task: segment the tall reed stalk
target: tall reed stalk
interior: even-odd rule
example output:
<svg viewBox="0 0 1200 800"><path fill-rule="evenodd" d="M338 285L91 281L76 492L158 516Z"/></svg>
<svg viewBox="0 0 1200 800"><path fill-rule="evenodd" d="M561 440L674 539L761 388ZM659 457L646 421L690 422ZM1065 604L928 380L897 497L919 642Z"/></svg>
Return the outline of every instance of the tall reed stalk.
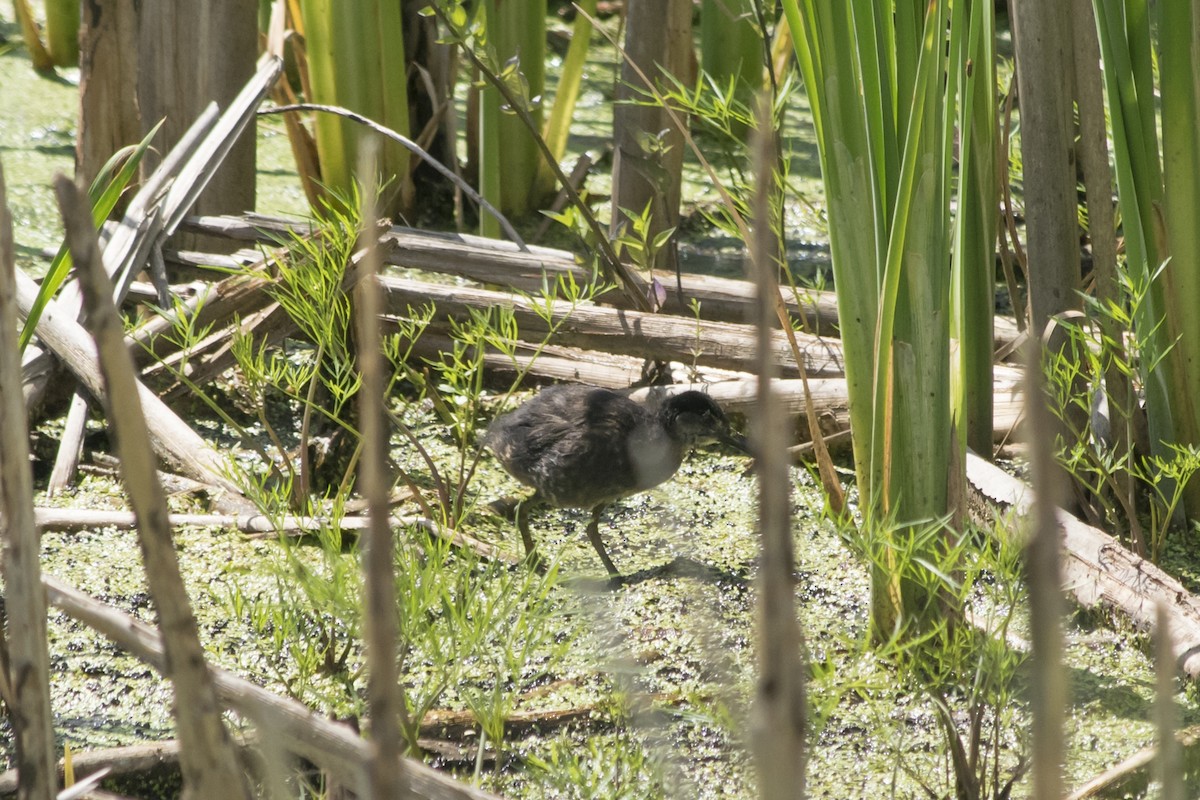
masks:
<svg viewBox="0 0 1200 800"><path fill-rule="evenodd" d="M701 67L722 92L732 85L734 97L749 109L757 90L762 89L764 70L762 33L756 24L753 0L703 0L701 5L700 24Z"/></svg>
<svg viewBox="0 0 1200 800"><path fill-rule="evenodd" d="M407 85L401 12L399 4L372 0L355 3L352 7L329 0L302 0L301 7L305 37L311 102L346 107L404 135L409 131ZM346 197L351 195L362 127L333 115L318 115L315 125L322 184L336 195ZM390 215L410 209L412 198L408 150L393 142L383 143L378 167L391 182L382 200L381 209Z"/></svg>
<svg viewBox="0 0 1200 800"><path fill-rule="evenodd" d="M1200 102L1195 93L1195 76L1200 68L1200 25L1194 4L1185 2L1156 3L1157 25L1152 27L1149 0L1093 0L1102 55L1129 282L1136 292L1145 292L1147 299L1134 322L1144 351L1141 365L1152 451L1167 456L1170 443L1200 446L1200 326L1200 234L1195 221L1200 218ZM1185 495L1188 512L1193 518L1200 512L1200 483L1192 481ZM1162 149L1158 142L1158 113L1161 113ZM1157 93L1153 64L1157 55ZM1161 98L1161 112L1155 106Z"/></svg>
<svg viewBox="0 0 1200 800"><path fill-rule="evenodd" d="M963 469L952 453L950 337L954 296L960 309L973 308L990 320L990 303L982 309L979 276L992 274L992 247L984 217L989 199L956 232L950 206L957 121L962 117L960 175L964 181L985 181L984 167L973 162L988 151L987 115L991 90L990 39L991 2L890 2L886 0L783 0L813 114L826 193L832 260L842 325L857 480L870 525L881 519L930 520L946 514L948 474ZM873 576L873 622L880 633L891 631L906 609L920 608L915 587L901 585L878 568ZM959 352L976 353L974 340L987 326L959 311ZM983 369L965 372L965 358L956 361L964 396L982 380Z"/></svg>
<svg viewBox="0 0 1200 800"><path fill-rule="evenodd" d="M540 199L536 193L541 155L531 133L517 116L504 108L507 104L498 91L489 86L482 90L480 100L480 189L483 196L506 213L517 213L533 210ZM542 128L542 98L545 80L545 17L547 12L545 0L486 0L486 42L494 52L500 75L525 103L538 129Z"/></svg>

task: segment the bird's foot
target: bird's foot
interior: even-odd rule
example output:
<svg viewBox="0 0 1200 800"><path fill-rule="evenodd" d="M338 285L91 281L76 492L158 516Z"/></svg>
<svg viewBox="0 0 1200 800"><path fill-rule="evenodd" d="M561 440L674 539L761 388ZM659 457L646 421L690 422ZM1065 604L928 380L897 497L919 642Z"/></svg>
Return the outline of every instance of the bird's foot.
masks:
<svg viewBox="0 0 1200 800"><path fill-rule="evenodd" d="M536 550L528 552L526 556L525 561L528 567L540 575L545 575L548 570L548 565Z"/></svg>
<svg viewBox="0 0 1200 800"><path fill-rule="evenodd" d="M522 501L522 498L511 496L495 500L488 504L489 510L506 520L510 522L515 522L517 517L518 509Z"/></svg>

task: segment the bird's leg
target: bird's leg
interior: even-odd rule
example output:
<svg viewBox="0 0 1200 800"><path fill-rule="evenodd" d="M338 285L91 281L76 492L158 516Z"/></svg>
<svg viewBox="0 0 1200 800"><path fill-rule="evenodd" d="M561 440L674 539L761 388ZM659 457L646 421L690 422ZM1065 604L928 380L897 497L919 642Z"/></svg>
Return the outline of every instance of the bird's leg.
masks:
<svg viewBox="0 0 1200 800"><path fill-rule="evenodd" d="M593 508L592 518L587 528L587 535L590 541L610 575L619 576L619 572L608 555L598 530L599 521L604 507L604 503Z"/></svg>
<svg viewBox="0 0 1200 800"><path fill-rule="evenodd" d="M516 507L516 520L526 553L527 558L533 567L539 571L543 568L541 560L530 532L528 519L530 507L536 504L538 498L536 494L519 502Z"/></svg>

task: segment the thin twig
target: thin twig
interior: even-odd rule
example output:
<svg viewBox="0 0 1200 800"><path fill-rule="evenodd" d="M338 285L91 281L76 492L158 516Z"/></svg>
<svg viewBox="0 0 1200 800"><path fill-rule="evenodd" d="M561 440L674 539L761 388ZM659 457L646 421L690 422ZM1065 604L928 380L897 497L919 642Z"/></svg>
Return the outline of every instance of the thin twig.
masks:
<svg viewBox="0 0 1200 800"><path fill-rule="evenodd" d="M252 795L228 736L183 581L170 530L165 494L156 476L156 461L141 404L132 359L124 343L124 329L112 299L113 287L104 267L85 194L70 180L60 175L54 183L73 260L80 278L89 324L94 333L106 390L105 401L110 425L115 433L126 490L139 522L138 530L146 577L163 631L169 677L174 685L174 716L183 747L181 761L186 796L248 798Z"/></svg>
<svg viewBox="0 0 1200 800"><path fill-rule="evenodd" d="M360 264L361 279L355 288L358 365L362 381L359 391L362 456L360 468L361 491L368 504L370 525L364 535L362 551L366 611L364 623L366 655L369 670L367 691L370 716L371 758L367 769L373 798L408 797L408 784L397 767L401 753L401 716L408 722L399 684L396 657L398 638L396 588L394 573L394 542L389 522L388 483L385 476L388 438L384 420L384 373L379 320L382 305L377 277L379 270L378 236L375 227L375 157L378 147L376 140L365 140L360 148L359 171L363 183L360 246L366 252Z"/></svg>
<svg viewBox="0 0 1200 800"><path fill-rule="evenodd" d="M502 213L481 196L460 177L410 139L362 115L340 106L308 103L299 103L258 110L259 116L300 111L313 111L337 115L362 125L398 143L427 162L437 171L453 183L469 196L484 210L495 218L510 239L523 251L529 250L527 245Z"/></svg>

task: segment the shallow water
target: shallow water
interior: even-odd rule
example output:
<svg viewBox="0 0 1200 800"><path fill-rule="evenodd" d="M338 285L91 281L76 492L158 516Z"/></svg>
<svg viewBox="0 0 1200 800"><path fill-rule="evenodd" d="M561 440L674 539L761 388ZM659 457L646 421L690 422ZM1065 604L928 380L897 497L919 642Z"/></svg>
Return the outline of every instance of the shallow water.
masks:
<svg viewBox="0 0 1200 800"><path fill-rule="evenodd" d="M562 605L583 620L580 644L556 670L582 687L557 699L562 703L606 702L632 712L617 721L577 727L557 746L557 735L534 736L509 743L518 756L573 750L587 770L633 770L638 780L663 783L678 797L752 797L754 788L747 748L754 657L753 592L757 546L754 482L738 459L718 454L690 458L674 481L621 504L608 514L601 529L615 561L627 572L639 574L681 556L706 568L697 574L649 576L615 592L586 593L560 586ZM947 792L945 752L927 705L893 685L893 691L875 691L845 700L817 740L809 766L811 797L921 796L919 786L896 764L902 762ZM1068 628L1067 658L1073 694L1068 733L1068 783L1076 785L1152 741L1151 712L1153 677L1142 641L1121 623L1101 624L1088 615L1074 615ZM61 235L49 186L54 173L72 168L75 96L72 73L57 81L34 76L19 46L0 53L0 146L17 232L19 266L36 273L44 268L40 252L57 246ZM54 614L51 623L52 681L59 739L80 750L171 736L168 687L149 670L81 627ZM797 559L797 607L812 654L874 686L892 682L885 668L852 651L866 627L868 575L819 513L822 501L805 473L797 470L794 528ZM261 564L278 555L276 543L250 542L222 530L180 531L178 549L213 661L270 686L276 679L256 648L248 645L245 622L228 618L219 599L234 585L249 593L269 589ZM44 537L46 571L147 620L152 619L134 533L102 530ZM290 151L277 118L259 123L259 211L304 214L304 201L290 164ZM559 555L565 575L603 574L582 532L587 515L554 511L537 518L534 533L545 552ZM723 274L740 274L741 258L731 242L711 235L684 244L683 262ZM587 146L603 131L609 111L600 68L576 116L575 150ZM796 263L820 262L821 222L808 205L798 203L789 216ZM559 796L548 780L518 765L484 781L513 796ZM120 493L108 479L87 478L76 492L56 502L120 508ZM520 552L512 527L480 513L470 519L471 532ZM474 490L482 503L517 488L486 458ZM806 199L820 203L812 152L797 116L795 167L807 171ZM1010 763L1019 751L1028 709L1016 703L1003 746ZM712 190L692 163L688 196L693 205L713 202ZM1200 723L1193 693L1179 693L1184 724ZM426 442L440 441L445 458L450 437L426 416ZM1186 575L1200 574L1193 564L1174 562ZM6 23L0 31L13 39L15 28Z"/></svg>

